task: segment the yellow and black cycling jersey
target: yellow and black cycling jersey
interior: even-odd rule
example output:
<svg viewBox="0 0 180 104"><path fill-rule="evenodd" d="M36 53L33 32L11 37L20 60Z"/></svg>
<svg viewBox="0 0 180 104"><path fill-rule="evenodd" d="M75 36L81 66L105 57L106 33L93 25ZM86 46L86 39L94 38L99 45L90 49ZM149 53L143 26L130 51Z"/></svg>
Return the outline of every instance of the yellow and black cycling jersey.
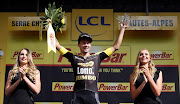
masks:
<svg viewBox="0 0 180 104"><path fill-rule="evenodd" d="M89 55L86 59L82 56L75 54L74 54L63 47L62 47L59 52L70 61L74 72L74 79L75 81L74 92L82 90L87 90L95 92L98 92L97 84L99 75L98 72L100 65L101 61L106 58L112 54L112 52L111 48L109 48L104 51L96 53L92 55Z"/></svg>

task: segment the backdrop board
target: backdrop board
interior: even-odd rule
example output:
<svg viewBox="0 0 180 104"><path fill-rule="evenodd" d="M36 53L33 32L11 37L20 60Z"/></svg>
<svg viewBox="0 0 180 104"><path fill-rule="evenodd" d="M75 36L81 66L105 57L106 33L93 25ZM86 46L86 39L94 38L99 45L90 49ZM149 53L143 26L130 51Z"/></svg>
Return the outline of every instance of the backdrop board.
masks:
<svg viewBox="0 0 180 104"><path fill-rule="evenodd" d="M99 69L98 90L99 90L100 102L103 104L133 104L133 99L131 99L129 78L134 68L135 62L139 51L144 48L148 49L157 68L162 70L163 74L163 80L162 91L160 98L164 104L180 104L179 89L179 69L178 35L180 31L179 26L178 28L179 21L177 21L180 16L180 13L150 13L151 17L146 18L145 13L127 13L133 16L135 16L131 22L131 27L127 28L120 49L118 50L109 57L103 60ZM40 71L41 83L41 90L40 94L34 96L35 104L70 104L72 97L72 93L74 86L74 77L73 70L68 60L59 53L47 52L46 30L42 32L42 42L39 41L39 31L31 29L27 26L25 31L17 30L14 26L12 30L8 30L8 17L27 16L31 21L30 17L36 15L36 13L9 13L7 14L1 14L6 17L6 27L2 27L6 29L5 33L7 40L7 44L5 52L6 56L4 60L4 68L0 67L1 80L0 81L1 85L0 87L3 92L7 80L7 76L9 71L13 66L18 55L19 50L23 48L27 48L31 50L34 63ZM62 46L73 52L79 53L77 38L81 32L91 33L93 39L91 53L97 53L112 46L119 34L119 25L116 19L118 15L124 16L124 13L113 13L113 9L75 9L70 13L66 13L66 22L67 20L66 29L61 33L56 31L56 36ZM6 104L10 98L2 93L2 97L0 101ZM161 23L163 25L157 25L157 23ZM41 17L44 13L40 13ZM166 21L166 16L168 17ZM5 49L0 47L0 49Z"/></svg>

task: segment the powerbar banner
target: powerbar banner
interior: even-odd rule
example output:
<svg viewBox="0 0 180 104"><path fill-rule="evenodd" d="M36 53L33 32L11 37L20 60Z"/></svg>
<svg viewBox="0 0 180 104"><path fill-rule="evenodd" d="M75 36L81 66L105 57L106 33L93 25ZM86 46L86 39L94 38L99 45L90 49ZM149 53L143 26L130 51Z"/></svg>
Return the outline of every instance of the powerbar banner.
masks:
<svg viewBox="0 0 180 104"><path fill-rule="evenodd" d="M64 104L69 104L71 103L72 95L74 87L74 76L72 68L69 66L60 66L53 65L49 66L38 66L39 71L40 69L41 75L41 84L42 82L41 92L39 95L35 95L34 98L35 102L61 102ZM99 70L99 79L98 88L99 92L100 102L110 104L117 104L126 102L127 103L131 103L134 101L133 100L130 95L130 91L129 76L132 72L134 67L130 66L120 66L122 65L117 66L113 66L109 65L108 67L101 66ZM162 92L160 98L163 102L163 104L170 104L173 100L173 104L178 104L179 98L178 100L179 93L178 72L178 67L176 66L167 66L163 67L157 67L157 68L162 70L164 79L163 78ZM12 67L13 66L6 66L6 77L7 79L7 74L8 72ZM8 102L8 97L6 96L5 95L4 103L6 104L7 100ZM175 77L170 77L170 76L174 76Z"/></svg>

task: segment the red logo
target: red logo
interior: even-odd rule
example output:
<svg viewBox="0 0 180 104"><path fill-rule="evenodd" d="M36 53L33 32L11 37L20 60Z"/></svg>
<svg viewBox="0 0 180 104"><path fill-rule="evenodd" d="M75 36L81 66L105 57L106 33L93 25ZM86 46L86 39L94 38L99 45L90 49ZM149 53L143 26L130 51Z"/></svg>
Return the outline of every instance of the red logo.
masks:
<svg viewBox="0 0 180 104"><path fill-rule="evenodd" d="M162 92L175 92L175 83L163 83L162 88Z"/></svg>
<svg viewBox="0 0 180 104"><path fill-rule="evenodd" d="M173 53L174 55L173 51L153 51L149 52L153 54L150 55L153 60L174 60Z"/></svg>
<svg viewBox="0 0 180 104"><path fill-rule="evenodd" d="M33 51L32 54L32 58L35 59L43 59L43 51ZM16 59L19 53L18 51L12 51L12 55L11 59Z"/></svg>

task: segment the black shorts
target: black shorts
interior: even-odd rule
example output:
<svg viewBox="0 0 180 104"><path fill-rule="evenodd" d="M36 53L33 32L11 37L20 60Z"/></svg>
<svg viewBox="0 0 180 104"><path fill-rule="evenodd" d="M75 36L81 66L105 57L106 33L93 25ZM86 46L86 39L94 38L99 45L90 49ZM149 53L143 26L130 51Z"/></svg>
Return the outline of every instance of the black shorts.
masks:
<svg viewBox="0 0 180 104"><path fill-rule="evenodd" d="M93 91L84 90L80 90L82 91L78 91L74 93L73 94L72 104L100 104L99 97L98 93L92 92Z"/></svg>

